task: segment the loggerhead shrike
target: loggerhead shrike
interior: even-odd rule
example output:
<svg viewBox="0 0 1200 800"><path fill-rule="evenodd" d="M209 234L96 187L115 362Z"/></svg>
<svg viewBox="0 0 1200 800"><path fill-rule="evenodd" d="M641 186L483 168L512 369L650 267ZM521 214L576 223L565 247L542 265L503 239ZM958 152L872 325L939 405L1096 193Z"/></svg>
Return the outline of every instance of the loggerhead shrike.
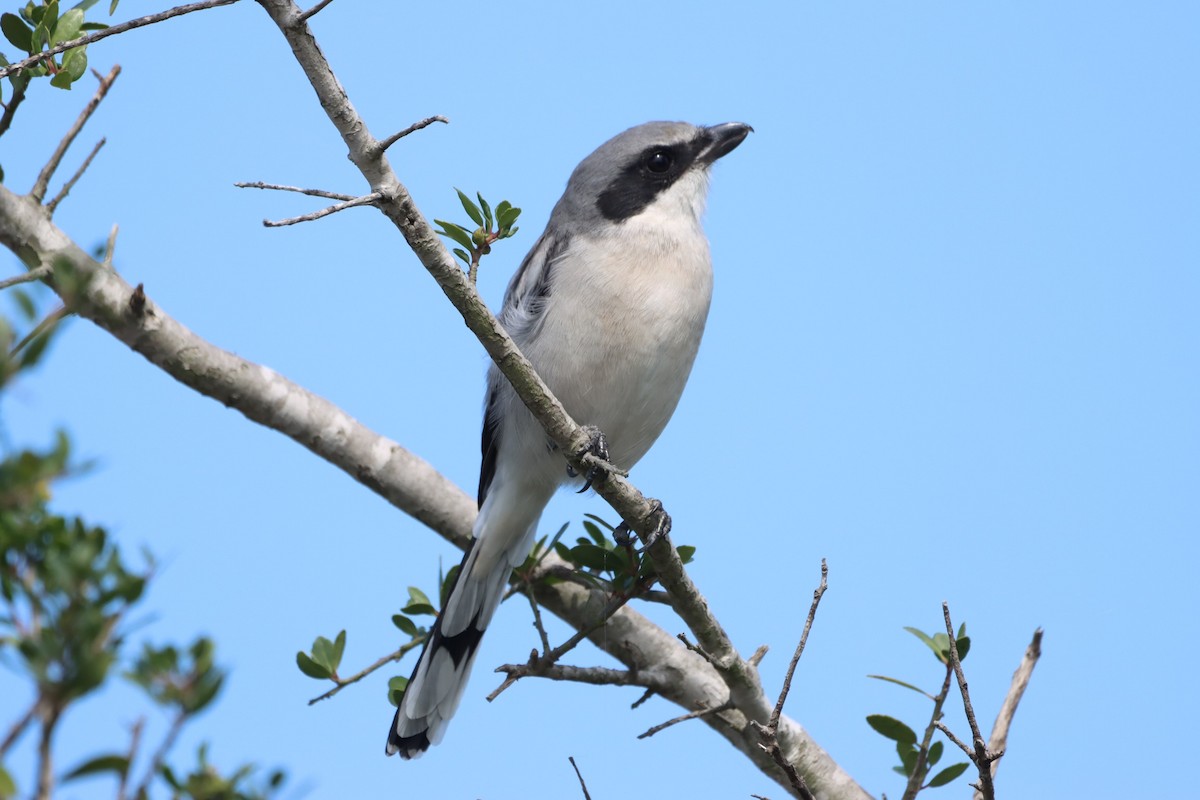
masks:
<svg viewBox="0 0 1200 800"><path fill-rule="evenodd" d="M658 438L677 405L696 356L710 304L713 277L708 243L701 226L711 165L742 142L752 129L741 122L702 127L678 122L652 122L629 129L599 147L576 167L543 232L509 283L499 320L574 420L599 429L607 439L610 462L623 470L632 467ZM513 568L521 564L531 549L540 515L558 486L577 478L494 364L488 374L477 519L458 577L434 626L398 707L385 750L412 759L440 740L463 694L481 638L499 603Z"/></svg>

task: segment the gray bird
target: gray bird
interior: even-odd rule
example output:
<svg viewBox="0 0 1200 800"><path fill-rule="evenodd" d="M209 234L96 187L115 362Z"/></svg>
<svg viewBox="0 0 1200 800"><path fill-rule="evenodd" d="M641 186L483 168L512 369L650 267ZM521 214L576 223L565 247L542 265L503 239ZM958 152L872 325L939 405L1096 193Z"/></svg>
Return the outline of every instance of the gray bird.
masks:
<svg viewBox="0 0 1200 800"><path fill-rule="evenodd" d="M701 127L679 122L651 122L629 129L603 144L576 167L542 234L509 283L499 320L574 420L599 429L607 438L610 462L625 470L633 466L659 437L677 405L696 356L710 304L713 277L708 243L701 226L711 165L742 143L752 128L740 122ZM482 459L474 537L443 610L436 621L397 710L385 751L412 759L440 741L463 694L481 638L500 601L511 572L530 552L541 513L558 486L577 479L494 364L489 370L482 438Z"/></svg>

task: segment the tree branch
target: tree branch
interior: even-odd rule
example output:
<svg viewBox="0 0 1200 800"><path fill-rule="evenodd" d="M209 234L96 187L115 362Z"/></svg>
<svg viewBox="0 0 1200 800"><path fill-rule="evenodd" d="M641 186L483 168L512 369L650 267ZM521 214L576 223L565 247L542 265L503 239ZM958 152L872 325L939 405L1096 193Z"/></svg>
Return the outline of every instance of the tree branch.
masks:
<svg viewBox="0 0 1200 800"><path fill-rule="evenodd" d="M991 775L993 779L998 769L1000 758L1006 750L1008 733L1017 708L1032 676L1033 669L1040 658L1043 630L1039 627L1034 633L1020 664L1014 673L1010 688L1002 704L989 739L987 749L996 756L991 765ZM975 800L983 800L982 791L976 791Z"/></svg>
<svg viewBox="0 0 1200 800"><path fill-rule="evenodd" d="M179 6L162 12L127 21L59 44L21 60L0 69L0 78L6 77L44 60L76 47L87 45L105 38L192 12L234 3L238 0L202 0L204 1Z"/></svg>

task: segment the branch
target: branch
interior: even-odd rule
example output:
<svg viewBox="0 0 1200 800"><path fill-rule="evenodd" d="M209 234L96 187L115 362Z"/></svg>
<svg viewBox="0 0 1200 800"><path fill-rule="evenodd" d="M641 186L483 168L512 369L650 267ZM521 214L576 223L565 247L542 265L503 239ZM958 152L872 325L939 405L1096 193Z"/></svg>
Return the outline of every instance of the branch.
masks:
<svg viewBox="0 0 1200 800"><path fill-rule="evenodd" d="M102 147L106 144L106 138L102 137L97 143L81 165L50 202L46 204L47 212L52 215L62 200L66 198L70 191L90 165L94 158Z"/></svg>
<svg viewBox="0 0 1200 800"><path fill-rule="evenodd" d="M1014 673L1010 688L1003 702L994 725L987 747L990 752L997 755L991 765L991 776L994 777L998 769L1001 755L1006 751L1008 732L1017 708L1032 676L1032 672L1041 655L1041 645L1043 630L1039 627L1034 633L1020 664ZM976 800L983 800L982 791L977 791L975 795Z"/></svg>
<svg viewBox="0 0 1200 800"><path fill-rule="evenodd" d="M345 201L355 199L355 195L336 193L318 189L309 189L285 185L264 183L260 181L254 182L235 182L234 186L238 188L254 188L266 190L287 191L336 200Z"/></svg>
<svg viewBox="0 0 1200 800"><path fill-rule="evenodd" d="M389 663L399 661L406 653L419 646L424 644L426 637L422 636L407 643L394 652L386 656L382 657L372 664L349 678L337 680L337 685L326 692L307 701L309 706L332 697L346 687L361 680Z"/></svg>
<svg viewBox="0 0 1200 800"><path fill-rule="evenodd" d="M29 195L39 202L44 198L49 182L69 147L105 96L115 80L119 76L121 69L119 65L115 65L107 76L102 77L93 70L100 83L95 94L84 108L69 131L63 138L50 158L39 174ZM90 156L81 171L90 163ZM49 208L51 214L54 208Z"/></svg>
<svg viewBox="0 0 1200 800"><path fill-rule="evenodd" d="M26 730L35 718L39 707L39 703L36 699L30 706L26 713L14 722L0 744L0 761L4 756L20 737L22 733Z"/></svg>
<svg viewBox="0 0 1200 800"><path fill-rule="evenodd" d="M377 144L381 152L388 149L399 140L436 122L440 122L444 124L449 124L449 120L445 116L439 115L435 115L420 121L386 138Z"/></svg>
<svg viewBox="0 0 1200 800"><path fill-rule="evenodd" d="M752 723L762 739L762 747L787 775L792 788L799 796L808 800L813 800L813 794L804 778L784 756L777 740L777 728L784 704L789 693L794 672L803 653L820 601L828 587L827 583L828 569L826 561L822 558L821 567L821 579L818 587L813 594L813 598L798 645L790 662L779 697L766 727L756 721Z"/></svg>
<svg viewBox="0 0 1200 800"><path fill-rule="evenodd" d="M318 211L277 221L263 220L263 226L268 227L281 227L314 220L354 207L373 204L381 200L381 196L377 191L367 195L359 197L327 207Z"/></svg>
<svg viewBox="0 0 1200 800"><path fill-rule="evenodd" d="M972 733L974 752L969 754L979 773L980 779L977 789L985 800L994 800L994 791L991 764L1000 757L1000 753L992 753L983 739L975 715L957 648L956 638L947 602L943 602L943 614L948 633L950 654L950 665L954 671L963 701L965 713Z"/></svg>
<svg viewBox="0 0 1200 800"><path fill-rule="evenodd" d="M0 115L0 137L8 130L11 125L17 109L26 97L27 83L21 83L16 86L7 104L4 104L4 110L3 115Z"/></svg>
<svg viewBox="0 0 1200 800"><path fill-rule="evenodd" d="M159 13L138 18L103 29L54 46L44 51L35 54L0 69L0 78L7 77L17 72L68 50L137 28L142 27L192 12L234 3L238 0L206 0L180 6Z"/></svg>
<svg viewBox="0 0 1200 800"><path fill-rule="evenodd" d="M702 709L685 714L666 721L652 727L638 736L638 740L648 738L672 726L688 720L695 719L733 709L733 702L727 702L721 705L711 708Z"/></svg>
<svg viewBox="0 0 1200 800"><path fill-rule="evenodd" d="M0 290L24 283L42 280L48 277L51 273L51 269L47 266L42 266L11 278L0 280Z"/></svg>
<svg viewBox="0 0 1200 800"><path fill-rule="evenodd" d="M569 761L574 769L578 778L584 798L584 800L591 800L591 798L582 775L573 757L569 757Z"/></svg>

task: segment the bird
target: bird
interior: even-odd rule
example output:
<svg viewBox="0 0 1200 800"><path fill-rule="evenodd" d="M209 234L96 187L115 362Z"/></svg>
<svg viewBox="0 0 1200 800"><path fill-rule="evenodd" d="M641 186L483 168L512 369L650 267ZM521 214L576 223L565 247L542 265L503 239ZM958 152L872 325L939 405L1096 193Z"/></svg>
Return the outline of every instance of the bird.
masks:
<svg viewBox="0 0 1200 800"><path fill-rule="evenodd" d="M649 451L675 410L695 360L711 302L713 277L709 245L701 224L712 164L739 146L753 129L739 121L707 126L658 121L632 127L604 143L576 166L542 233L507 285L499 321L573 419L603 434L609 463L626 471ZM479 511L461 567L400 700L387 738L386 753L411 760L440 741L461 699L483 634L502 598L512 570L528 557L543 509L560 485L587 480L573 471L494 364L488 371L481 449L482 459L478 491Z"/></svg>

